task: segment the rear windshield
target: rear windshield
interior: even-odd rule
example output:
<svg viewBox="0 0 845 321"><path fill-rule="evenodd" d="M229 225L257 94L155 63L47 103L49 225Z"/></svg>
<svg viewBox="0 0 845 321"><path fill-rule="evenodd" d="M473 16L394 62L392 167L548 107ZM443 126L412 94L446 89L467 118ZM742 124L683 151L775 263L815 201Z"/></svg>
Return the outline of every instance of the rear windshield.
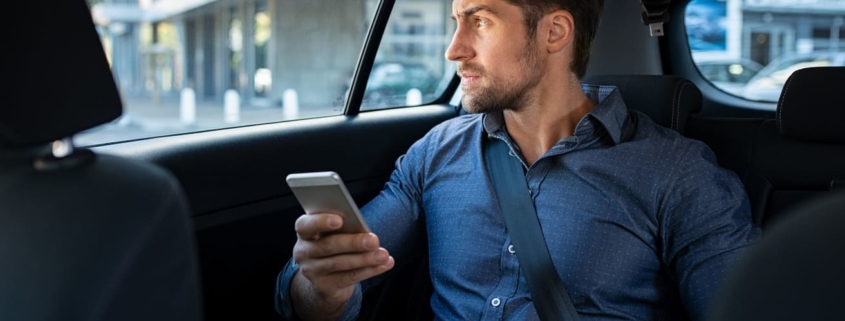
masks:
<svg viewBox="0 0 845 321"><path fill-rule="evenodd" d="M749 100L768 102L776 102L787 79L797 69L820 66L841 66L845 64L845 0L692 0L686 8L685 21L689 43L693 58L701 74L716 87L730 94Z"/></svg>

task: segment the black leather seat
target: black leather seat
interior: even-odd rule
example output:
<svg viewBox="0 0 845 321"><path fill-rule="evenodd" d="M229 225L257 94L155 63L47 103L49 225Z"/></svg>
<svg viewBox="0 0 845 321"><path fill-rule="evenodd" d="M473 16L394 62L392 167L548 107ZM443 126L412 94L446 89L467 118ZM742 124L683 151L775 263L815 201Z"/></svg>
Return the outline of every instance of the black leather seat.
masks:
<svg viewBox="0 0 845 321"><path fill-rule="evenodd" d="M37 14L38 21L22 27L10 19L4 21L4 29L10 33L4 41L3 78L10 81L0 91L0 209L0 321L76 320L199 320L201 311L194 239L187 206L178 182L167 171L148 163L99 154L73 147L70 137L75 133L115 119L121 112L121 102L85 0L67 0L48 3L20 1L12 2L9 12L15 14Z"/></svg>
<svg viewBox="0 0 845 321"><path fill-rule="evenodd" d="M766 228L769 223L780 219L788 208L806 199L842 186L845 180L845 96L839 90L845 80L845 67L819 67L797 70L787 81L779 101L776 119L761 120L747 119L693 119L690 123L692 137L702 139L714 150L721 165L735 171L742 180L748 193L755 222Z"/></svg>
<svg viewBox="0 0 845 321"><path fill-rule="evenodd" d="M765 225L780 218L785 210L807 198L841 187L845 176L845 104L845 97L840 90L845 80L845 67L820 67L797 70L787 81L778 103L777 118L762 123L755 138L755 145L746 184L755 214Z"/></svg>
<svg viewBox="0 0 845 321"><path fill-rule="evenodd" d="M597 75L584 78L582 83L601 85L610 85L618 87L625 103L628 108L644 113L658 124L684 134L688 117L692 114L700 112L702 107L702 94L695 84L681 77L661 75Z"/></svg>
<svg viewBox="0 0 845 321"><path fill-rule="evenodd" d="M773 225L759 243L738 263L733 275L729 278L717 299L709 319L713 321L730 321L763 320L774 321L801 320L812 321L845 320L845 310L842 306L845 288L845 236L845 192L814 198L812 202L796 206L785 214L787 218Z"/></svg>

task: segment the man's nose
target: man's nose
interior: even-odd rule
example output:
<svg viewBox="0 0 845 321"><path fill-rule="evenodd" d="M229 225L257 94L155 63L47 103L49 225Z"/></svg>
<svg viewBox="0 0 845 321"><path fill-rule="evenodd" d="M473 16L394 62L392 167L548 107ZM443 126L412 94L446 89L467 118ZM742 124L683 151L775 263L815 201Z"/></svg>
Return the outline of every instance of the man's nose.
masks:
<svg viewBox="0 0 845 321"><path fill-rule="evenodd" d="M464 61L472 58L473 52L468 40L467 41L467 36L460 26L459 26L455 33L451 42L445 54L445 58L450 61Z"/></svg>

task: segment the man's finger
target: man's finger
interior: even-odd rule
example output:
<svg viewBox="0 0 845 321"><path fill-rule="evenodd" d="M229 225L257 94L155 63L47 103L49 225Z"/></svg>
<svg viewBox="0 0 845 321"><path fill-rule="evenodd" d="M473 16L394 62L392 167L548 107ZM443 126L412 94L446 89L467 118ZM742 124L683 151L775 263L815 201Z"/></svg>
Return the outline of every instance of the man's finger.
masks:
<svg viewBox="0 0 845 321"><path fill-rule="evenodd" d="M330 257L343 254L350 254L366 252L371 252L379 248L379 242L377 237L371 233L363 233L361 234L337 234L326 236L316 240L302 240L298 241L294 248L294 256L297 261L301 263L306 259L318 259Z"/></svg>
<svg viewBox="0 0 845 321"><path fill-rule="evenodd" d="M362 233L360 234L337 234L326 236L310 244L304 244L305 248L308 253L309 257L317 258L333 256L338 254L357 253L377 250L379 247L379 241L377 235L370 233Z"/></svg>
<svg viewBox="0 0 845 321"><path fill-rule="evenodd" d="M320 289L326 290L327 293L332 290L339 289L350 286L386 272L393 268L395 264L393 257L388 257L387 262L381 265L370 267L361 268L353 270L334 273L326 276L317 282L313 284Z"/></svg>
<svg viewBox="0 0 845 321"><path fill-rule="evenodd" d="M320 233L332 231L339 229L343 223L343 219L341 216L334 214L306 214L299 217L295 223L295 227L298 237L308 240L313 240L319 237Z"/></svg>
<svg viewBox="0 0 845 321"><path fill-rule="evenodd" d="M373 251L350 254L344 254L318 259L311 260L299 266L309 275L329 275L339 272L355 270L368 267L376 267L387 263L390 256L384 248Z"/></svg>

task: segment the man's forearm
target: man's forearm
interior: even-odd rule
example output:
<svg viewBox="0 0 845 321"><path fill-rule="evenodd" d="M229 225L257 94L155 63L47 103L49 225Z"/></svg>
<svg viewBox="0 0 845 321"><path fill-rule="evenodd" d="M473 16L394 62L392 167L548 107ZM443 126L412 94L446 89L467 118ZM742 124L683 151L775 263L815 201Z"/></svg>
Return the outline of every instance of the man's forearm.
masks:
<svg viewBox="0 0 845 321"><path fill-rule="evenodd" d="M338 304L329 303L317 293L313 286L301 273L301 271L297 271L291 283L290 292L291 302L295 312L300 319L310 321L337 320L341 315L346 307L346 302Z"/></svg>

